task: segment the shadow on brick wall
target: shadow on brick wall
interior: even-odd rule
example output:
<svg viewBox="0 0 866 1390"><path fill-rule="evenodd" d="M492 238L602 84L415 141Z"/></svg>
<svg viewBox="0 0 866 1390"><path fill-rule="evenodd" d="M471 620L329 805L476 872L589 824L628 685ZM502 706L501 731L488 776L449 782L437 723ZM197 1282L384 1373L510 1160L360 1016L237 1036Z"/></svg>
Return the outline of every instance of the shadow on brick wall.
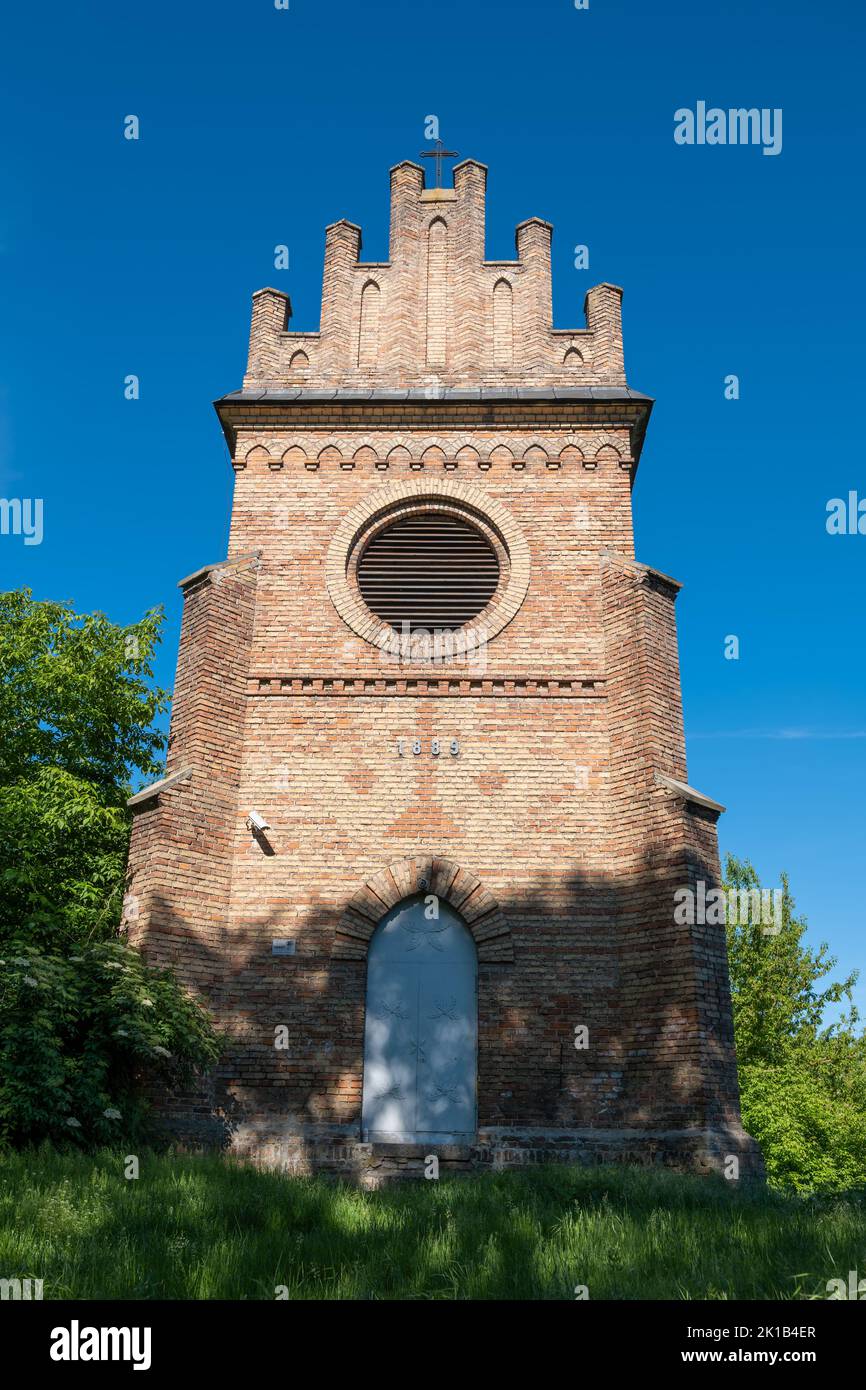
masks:
<svg viewBox="0 0 866 1390"><path fill-rule="evenodd" d="M513 940L513 961L479 964L478 1132L543 1141L572 1132L620 1135L630 1158L641 1153L641 1134L648 1135L646 1154L652 1159L666 1134L741 1130L723 927L679 924L674 919L674 891L699 879L714 882L714 866L697 858L669 860L651 854L626 878L575 873L552 889L531 888L498 900ZM227 1041L220 1064L193 1091L153 1099L163 1132L184 1146L214 1148L258 1158L281 1152L303 1169L310 1147L360 1144L366 961L334 958L333 945L344 904L312 907L293 929L298 949L294 956L271 956L272 938L285 936L285 921L266 909L242 927L193 925L178 918L166 902L155 900L142 944L152 963L171 965L212 1011ZM575 1047L578 1029L586 1029L586 1046ZM274 1046L280 1028L286 1047Z"/></svg>

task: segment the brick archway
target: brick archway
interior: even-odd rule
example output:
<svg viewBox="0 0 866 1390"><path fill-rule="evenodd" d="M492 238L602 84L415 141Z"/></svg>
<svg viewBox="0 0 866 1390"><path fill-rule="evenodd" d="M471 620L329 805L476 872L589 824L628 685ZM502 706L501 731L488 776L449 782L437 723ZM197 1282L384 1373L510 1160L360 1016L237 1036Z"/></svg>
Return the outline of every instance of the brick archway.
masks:
<svg viewBox="0 0 866 1390"><path fill-rule="evenodd" d="M418 856L395 861L369 877L349 901L337 926L332 952L334 958L364 960L373 932L385 913L403 899L422 892L434 894L460 914L475 940L480 963L513 961L513 944L510 929L497 901L478 877L449 858Z"/></svg>

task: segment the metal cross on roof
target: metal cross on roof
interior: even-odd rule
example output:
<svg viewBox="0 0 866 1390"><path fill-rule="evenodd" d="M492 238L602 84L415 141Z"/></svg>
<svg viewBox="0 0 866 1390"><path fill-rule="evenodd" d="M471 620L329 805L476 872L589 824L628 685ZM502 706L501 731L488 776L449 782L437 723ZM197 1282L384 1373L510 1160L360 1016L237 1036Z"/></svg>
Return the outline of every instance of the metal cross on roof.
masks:
<svg viewBox="0 0 866 1390"><path fill-rule="evenodd" d="M458 152L453 151L449 151L443 148L443 143L441 139L437 139L435 143L435 149L422 151L420 157L425 158L430 158L435 160L435 188L441 188L442 168L442 160L448 158L458 158Z"/></svg>

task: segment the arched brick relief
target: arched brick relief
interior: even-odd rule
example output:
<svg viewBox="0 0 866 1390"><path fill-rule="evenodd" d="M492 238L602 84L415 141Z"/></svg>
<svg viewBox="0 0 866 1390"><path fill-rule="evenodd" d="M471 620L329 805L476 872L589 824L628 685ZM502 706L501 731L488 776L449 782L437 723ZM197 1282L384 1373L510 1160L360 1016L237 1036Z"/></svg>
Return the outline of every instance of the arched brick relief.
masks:
<svg viewBox="0 0 866 1390"><path fill-rule="evenodd" d="M391 466L401 466L408 465L411 460L411 453L409 449L402 445L397 445L388 452L387 459L387 463Z"/></svg>
<svg viewBox="0 0 866 1390"><path fill-rule="evenodd" d="M340 466L343 461L343 456L340 450L334 445L328 445L319 452L317 460L320 466Z"/></svg>
<svg viewBox="0 0 866 1390"><path fill-rule="evenodd" d="M421 461L425 467L442 467L445 461L446 455L442 448L437 445L431 445L422 452Z"/></svg>
<svg viewBox="0 0 866 1390"><path fill-rule="evenodd" d="M613 445L608 443L601 446L596 452L594 459L595 464L598 466L611 463L617 465L619 464L621 457L619 450Z"/></svg>
<svg viewBox="0 0 866 1390"><path fill-rule="evenodd" d="M576 467L581 465L584 459L583 451L578 447L572 444L567 444L561 451L559 455L559 461L562 467Z"/></svg>
<svg viewBox="0 0 866 1390"><path fill-rule="evenodd" d="M442 217L435 217L428 227L426 293L426 361L428 366L441 367L446 364L447 323L448 239L447 225Z"/></svg>
<svg viewBox="0 0 866 1390"><path fill-rule="evenodd" d="M544 467L548 460L548 454L546 449L539 444L535 443L527 448L523 455L522 462L527 466Z"/></svg>
<svg viewBox="0 0 866 1390"><path fill-rule="evenodd" d="M353 461L357 467L367 467L372 468L377 461L377 455L375 450L369 445L363 445L356 450L353 456Z"/></svg>
<svg viewBox="0 0 866 1390"><path fill-rule="evenodd" d="M357 361L359 366L370 366L376 364L378 356L381 293L378 283L370 278L365 284L361 292L359 336Z"/></svg>
<svg viewBox="0 0 866 1390"><path fill-rule="evenodd" d="M492 528L507 556L507 578L477 621L487 640L491 640L510 623L522 605L528 589L531 565L529 547L523 532L507 508L476 486L433 475L428 479L395 481L378 488L348 511L334 533L327 554L325 570L326 583L331 601L343 620L355 633L382 650L389 650L394 638L394 629L371 612L349 579L350 562L365 534L387 516L434 508L462 511L482 525ZM464 632L474 631L473 624L467 624Z"/></svg>
<svg viewBox="0 0 866 1390"><path fill-rule="evenodd" d="M463 918L475 941L480 963L513 961L513 941L509 925L494 896L486 889L478 876L446 857L418 856L395 861L370 876L349 900L336 928L332 951L332 957L364 961L374 931L384 915L403 899L421 893L434 896L454 909Z"/></svg>
<svg viewBox="0 0 866 1390"><path fill-rule="evenodd" d="M270 463L272 457L268 449L260 445L256 445L248 451L244 459L244 466L248 467L258 465Z"/></svg>
<svg viewBox="0 0 866 1390"><path fill-rule="evenodd" d="M306 462L307 456L307 451L296 445L288 448L282 455L283 466L299 468Z"/></svg>
<svg viewBox="0 0 866 1390"><path fill-rule="evenodd" d="M499 445L490 452L489 459L490 463L495 466L502 467L510 467L514 460L514 456L510 448L504 445Z"/></svg>
<svg viewBox="0 0 866 1390"><path fill-rule="evenodd" d="M563 360L563 365L567 368L572 369L581 368L584 364L584 359L582 354L576 346L572 345L566 349Z"/></svg>
<svg viewBox="0 0 866 1390"><path fill-rule="evenodd" d="M307 354L303 349L298 349L291 357L289 363L289 368L290 372L302 372L309 368L309 358Z"/></svg>
<svg viewBox="0 0 866 1390"><path fill-rule="evenodd" d="M494 362L496 366L510 366L513 361L513 297L512 286L506 278L500 278L493 287L493 336Z"/></svg>
<svg viewBox="0 0 866 1390"><path fill-rule="evenodd" d="M456 462L458 466L467 467L477 467L480 462L481 457L477 449L470 445L462 445L456 452L454 456Z"/></svg>

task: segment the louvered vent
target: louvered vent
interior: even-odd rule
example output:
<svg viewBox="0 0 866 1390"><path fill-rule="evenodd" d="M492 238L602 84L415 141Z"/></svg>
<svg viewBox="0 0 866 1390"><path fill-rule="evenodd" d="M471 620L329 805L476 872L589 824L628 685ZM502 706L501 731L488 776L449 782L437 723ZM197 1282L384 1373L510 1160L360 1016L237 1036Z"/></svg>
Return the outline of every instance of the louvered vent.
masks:
<svg viewBox="0 0 866 1390"><path fill-rule="evenodd" d="M412 628L453 629L461 627L482 612L495 592L499 581L499 563L493 547L482 533L465 521L443 513L420 512L388 525L370 541L358 561L357 578L361 595L374 614L400 631L405 622Z"/></svg>

